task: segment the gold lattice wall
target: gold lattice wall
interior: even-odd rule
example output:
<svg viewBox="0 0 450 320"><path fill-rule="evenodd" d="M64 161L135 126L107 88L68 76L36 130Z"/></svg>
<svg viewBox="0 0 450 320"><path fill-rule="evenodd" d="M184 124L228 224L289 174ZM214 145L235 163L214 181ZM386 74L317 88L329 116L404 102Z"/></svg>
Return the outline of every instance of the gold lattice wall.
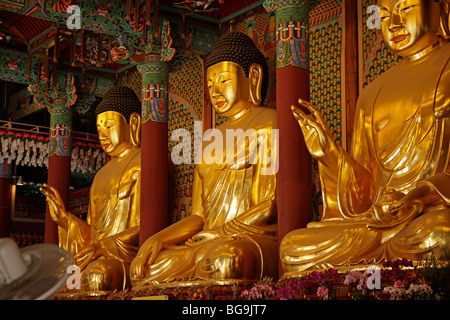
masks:
<svg viewBox="0 0 450 320"><path fill-rule="evenodd" d="M197 55L192 55L183 65L180 69L170 74L169 113L169 152L171 152L174 145L182 142L180 141L171 141L172 132L177 129L186 129L189 133L189 137L183 137L184 143L186 143L190 137L191 159L191 164L180 164L174 166L174 174L172 215L170 219L172 223L191 214L191 201L194 177L194 166L193 161L194 149L200 141L194 140L194 121L201 121L203 110L203 60Z"/></svg>
<svg viewBox="0 0 450 320"><path fill-rule="evenodd" d="M316 1L316 5L311 8L310 13L309 39L310 41L310 102L318 108L325 122L328 126L329 131L336 143L341 144L344 138L342 127L343 126L342 111L344 105L342 97L343 91L343 74L341 66L343 55L342 47L343 37L342 4L341 1L331 0L325 0L323 1ZM317 162L313 158L312 162L313 196L314 220L318 219L321 208L321 189Z"/></svg>
<svg viewBox="0 0 450 320"><path fill-rule="evenodd" d="M342 77L341 66L342 44L342 12L341 3L334 0L329 0L322 2L312 9L310 13L310 27L309 31L310 41L310 97L311 103L319 109L326 124L335 141L340 144L342 140Z"/></svg>

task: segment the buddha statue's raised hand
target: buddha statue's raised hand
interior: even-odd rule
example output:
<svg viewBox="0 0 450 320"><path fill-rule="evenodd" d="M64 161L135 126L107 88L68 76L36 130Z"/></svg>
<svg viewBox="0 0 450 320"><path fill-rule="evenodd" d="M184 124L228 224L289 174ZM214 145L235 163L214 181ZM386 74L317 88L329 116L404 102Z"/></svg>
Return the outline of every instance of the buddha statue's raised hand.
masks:
<svg viewBox="0 0 450 320"><path fill-rule="evenodd" d="M308 270L331 268L354 269L365 269L368 264L380 264L385 260L407 259L419 261L429 254L441 254L449 249L450 237L450 177L448 156L450 148L449 107L450 67L450 43L440 35L448 35L448 0L433 1L427 0L378 0L381 35L390 51L404 59L380 75L360 92L356 106L351 145L346 152L342 147L334 145L315 109L301 102L313 114L307 115L295 108L293 110L305 137L307 147L313 156L317 158L321 185L323 208L318 221L311 222L304 228L293 230L284 237L280 245L280 254L286 278L299 276Z"/></svg>
<svg viewBox="0 0 450 320"><path fill-rule="evenodd" d="M68 212L66 211L65 206L59 193L57 189L49 185L44 183L42 188L40 186L40 190L46 197L47 201L49 204L49 211L52 219L60 226L65 229L67 229L68 222L67 219Z"/></svg>
<svg viewBox="0 0 450 320"><path fill-rule="evenodd" d="M299 99L299 103L310 111L310 114L306 114L301 110L295 106L291 106L294 115L300 126L303 133L306 145L311 155L319 161L327 165L332 165L331 161L336 159L335 164L337 160L339 151L339 146L336 145L328 131L319 111L312 105L309 102Z"/></svg>

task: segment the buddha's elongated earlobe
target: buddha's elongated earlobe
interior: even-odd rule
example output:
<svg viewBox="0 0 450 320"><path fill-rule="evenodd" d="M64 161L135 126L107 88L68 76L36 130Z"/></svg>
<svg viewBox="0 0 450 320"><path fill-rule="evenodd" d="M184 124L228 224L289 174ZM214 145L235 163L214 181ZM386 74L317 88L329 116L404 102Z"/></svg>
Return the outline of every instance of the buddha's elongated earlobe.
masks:
<svg viewBox="0 0 450 320"><path fill-rule="evenodd" d="M261 91L263 76L263 70L261 66L258 64L254 63L250 66L249 71L249 81L250 99L253 104L257 106L261 104Z"/></svg>
<svg viewBox="0 0 450 320"><path fill-rule="evenodd" d="M138 113L134 112L130 115L129 123L130 127L130 135L133 146L138 147L140 146L140 141L141 121L141 117Z"/></svg>

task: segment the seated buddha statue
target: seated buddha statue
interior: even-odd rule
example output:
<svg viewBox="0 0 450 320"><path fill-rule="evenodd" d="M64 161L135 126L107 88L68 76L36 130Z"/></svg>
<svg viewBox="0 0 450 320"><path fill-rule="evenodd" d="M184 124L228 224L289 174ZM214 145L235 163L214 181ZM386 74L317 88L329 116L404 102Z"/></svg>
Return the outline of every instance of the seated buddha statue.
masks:
<svg viewBox="0 0 450 320"><path fill-rule="evenodd" d="M362 267L388 260L403 258L418 261L430 254L438 255L450 246L450 177L449 164L450 130L450 44L440 36L440 5L439 1L417 0L396 1L382 0L378 2L380 10L381 28L384 41L392 52L403 57L402 61L377 78L362 91L357 102L351 147L347 152L332 139L317 108L305 101L299 100L300 104L309 109L310 113L306 113L292 105L292 110L302 130L308 150L318 162L322 188L323 208L319 221L309 223L306 228L291 231L283 239L280 246L280 254L286 277L296 276L306 271L333 267L339 269Z"/></svg>
<svg viewBox="0 0 450 320"><path fill-rule="evenodd" d="M83 291L110 291L116 289L122 290L131 286L129 275L129 265L137 252L139 244L140 182L141 165L140 150L140 121L141 103L132 89L124 86L119 86L110 89L96 108L96 121L101 147L112 159L96 173L90 190L87 220L84 221L67 211L57 190L49 184L40 189L46 195L51 216L58 226L59 245L73 254L75 263L81 269L81 286Z"/></svg>
<svg viewBox="0 0 450 320"><path fill-rule="evenodd" d="M247 35L235 31L221 37L206 62L208 88L212 104L218 113L229 119L214 130L209 131L214 137L205 132L202 145L203 161L196 161L191 215L178 221L148 238L143 244L131 265L130 274L134 286L155 285L175 283L199 283L229 280L238 281L249 281L258 280L265 276L278 277L278 258L276 206L276 179L275 170L270 170L269 155L276 156L276 143L272 142L273 131L276 127L276 110L262 107L268 84L267 64L264 57ZM218 136L225 137L227 132L239 129L243 131L253 130L258 137L242 144L243 139L232 139L213 149L211 143L217 143ZM257 150L257 156L252 158L247 150Z"/></svg>

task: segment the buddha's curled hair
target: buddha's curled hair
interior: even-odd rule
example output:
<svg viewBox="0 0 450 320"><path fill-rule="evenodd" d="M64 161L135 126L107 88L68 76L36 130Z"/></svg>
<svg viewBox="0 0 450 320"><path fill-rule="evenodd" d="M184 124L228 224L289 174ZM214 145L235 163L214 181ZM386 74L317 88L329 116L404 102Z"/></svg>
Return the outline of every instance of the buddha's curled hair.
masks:
<svg viewBox="0 0 450 320"><path fill-rule="evenodd" d="M132 89L126 86L115 86L107 91L103 99L96 108L95 113L96 116L103 112L110 111L114 111L120 113L125 119L128 124L130 116L133 112L137 112L140 116L141 112L141 103L136 94Z"/></svg>
<svg viewBox="0 0 450 320"><path fill-rule="evenodd" d="M205 64L206 68L221 62L228 61L238 64L242 69L247 78L249 75L249 69L252 63L258 63L262 68L263 72L263 76L261 90L261 96L262 100L260 104L264 104L264 102L268 86L268 69L267 62L264 56L255 45L251 38L245 34L240 32L230 32L225 34L219 38L212 53L208 57Z"/></svg>

